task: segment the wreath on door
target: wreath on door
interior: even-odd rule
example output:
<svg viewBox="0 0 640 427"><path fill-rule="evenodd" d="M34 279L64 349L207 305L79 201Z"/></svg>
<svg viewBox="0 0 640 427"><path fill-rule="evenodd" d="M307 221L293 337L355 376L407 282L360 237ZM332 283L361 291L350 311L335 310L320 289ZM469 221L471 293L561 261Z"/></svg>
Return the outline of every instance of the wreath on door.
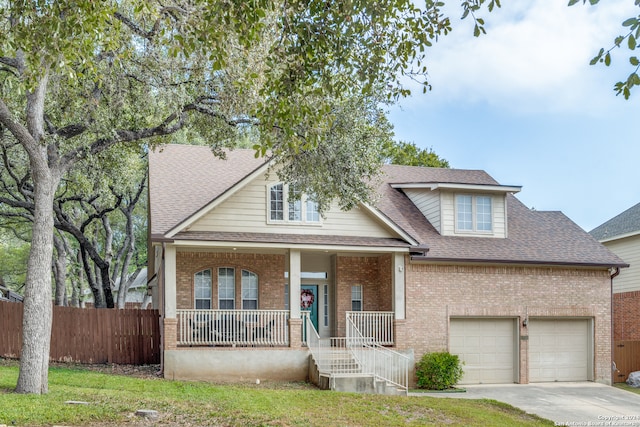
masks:
<svg viewBox="0 0 640 427"><path fill-rule="evenodd" d="M309 308L313 305L314 301L314 295L312 291L310 290L304 289L303 291L302 289L300 296L301 304L301 308Z"/></svg>

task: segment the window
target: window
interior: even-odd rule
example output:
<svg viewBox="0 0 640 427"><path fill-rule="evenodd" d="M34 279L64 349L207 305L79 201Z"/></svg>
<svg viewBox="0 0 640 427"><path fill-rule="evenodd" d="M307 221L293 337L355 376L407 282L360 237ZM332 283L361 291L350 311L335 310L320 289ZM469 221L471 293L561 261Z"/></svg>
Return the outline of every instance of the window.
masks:
<svg viewBox="0 0 640 427"><path fill-rule="evenodd" d="M488 232L492 231L492 197L486 196L456 195L456 231L475 231Z"/></svg>
<svg viewBox="0 0 640 427"><path fill-rule="evenodd" d="M194 277L195 309L211 309L211 302L212 290L211 286L212 282L211 275L211 270L202 270L204 271L197 272Z"/></svg>
<svg viewBox="0 0 640 427"><path fill-rule="evenodd" d="M476 198L476 226L477 230L482 231L492 231L492 211L491 198L486 196L480 196Z"/></svg>
<svg viewBox="0 0 640 427"><path fill-rule="evenodd" d="M278 184L271 187L270 192L270 219L276 221L280 220L284 220L284 197L283 184Z"/></svg>
<svg viewBox="0 0 640 427"><path fill-rule="evenodd" d="M288 201L289 211L289 221L302 221L302 202L300 198L300 192L295 189L296 188L291 188L288 197L289 203Z"/></svg>
<svg viewBox="0 0 640 427"><path fill-rule="evenodd" d="M323 299L324 319L324 326L327 327L329 326L328 321L329 316L328 295L328 285L324 285Z"/></svg>
<svg viewBox="0 0 640 427"><path fill-rule="evenodd" d="M241 284L242 288L242 309L258 310L258 277L256 274L246 270L242 270Z"/></svg>
<svg viewBox="0 0 640 427"><path fill-rule="evenodd" d="M235 270L232 268L227 268L223 267L218 269L218 291L219 309L235 309Z"/></svg>
<svg viewBox="0 0 640 427"><path fill-rule="evenodd" d="M473 230L472 200L472 196L457 196L457 226L458 230L470 231Z"/></svg>
<svg viewBox="0 0 640 427"><path fill-rule="evenodd" d="M362 311L363 306L362 303L362 286L360 285L353 285L351 288L351 305L352 303L351 311Z"/></svg>
<svg viewBox="0 0 640 427"><path fill-rule="evenodd" d="M287 284L285 284L284 294L285 296L284 306L285 310L289 310L289 285Z"/></svg>
<svg viewBox="0 0 640 427"><path fill-rule="evenodd" d="M320 221L320 217L317 202L310 198L307 198L306 203L306 221L309 222L316 222L316 223Z"/></svg>
<svg viewBox="0 0 640 427"><path fill-rule="evenodd" d="M312 223L320 223L320 216L317 202L310 198L300 194L295 188L291 188L281 183L273 185L269 189L269 212L268 217L271 222L285 222Z"/></svg>

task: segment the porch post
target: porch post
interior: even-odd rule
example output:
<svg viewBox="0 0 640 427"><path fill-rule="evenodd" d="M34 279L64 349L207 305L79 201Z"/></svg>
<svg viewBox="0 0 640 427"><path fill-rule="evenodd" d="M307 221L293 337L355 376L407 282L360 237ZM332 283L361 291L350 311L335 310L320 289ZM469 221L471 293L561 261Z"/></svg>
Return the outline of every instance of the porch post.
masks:
<svg viewBox="0 0 640 427"><path fill-rule="evenodd" d="M164 312L165 318L176 318L176 248L172 245L167 245L165 248L165 274L164 279L165 283L164 292Z"/></svg>
<svg viewBox="0 0 640 427"><path fill-rule="evenodd" d="M301 281L301 255L299 250L289 250L289 300L290 318L295 319L301 319L300 301Z"/></svg>
<svg viewBox="0 0 640 427"><path fill-rule="evenodd" d="M393 257L393 312L394 310L396 320L401 320L405 319L405 258L403 253L395 253Z"/></svg>
<svg viewBox="0 0 640 427"><path fill-rule="evenodd" d="M300 347L302 344L302 323L300 305L301 276L300 272L301 268L301 255L299 250L292 250L289 251L289 308L290 312L289 325L289 337L290 347Z"/></svg>

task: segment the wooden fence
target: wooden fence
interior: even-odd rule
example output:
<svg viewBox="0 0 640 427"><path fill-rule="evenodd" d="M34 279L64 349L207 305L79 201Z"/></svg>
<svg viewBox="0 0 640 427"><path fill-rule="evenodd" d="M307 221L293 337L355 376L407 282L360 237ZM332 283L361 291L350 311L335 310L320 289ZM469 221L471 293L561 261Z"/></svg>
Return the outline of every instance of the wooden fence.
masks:
<svg viewBox="0 0 640 427"><path fill-rule="evenodd" d="M617 369L613 375L614 379L613 380L614 383L625 382L631 372L640 371L640 341L614 341L614 349L613 360Z"/></svg>
<svg viewBox="0 0 640 427"><path fill-rule="evenodd" d="M160 363L160 343L159 314L157 310L123 309L85 309L54 306L50 356L51 361L59 361L85 363L150 364ZM19 358L21 349L23 304L0 301L0 357Z"/></svg>

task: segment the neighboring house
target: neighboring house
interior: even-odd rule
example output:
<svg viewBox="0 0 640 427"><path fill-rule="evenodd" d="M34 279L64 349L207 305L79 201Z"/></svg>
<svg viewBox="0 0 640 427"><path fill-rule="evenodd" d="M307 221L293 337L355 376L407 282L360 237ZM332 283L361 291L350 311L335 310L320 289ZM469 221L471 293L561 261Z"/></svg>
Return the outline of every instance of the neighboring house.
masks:
<svg viewBox="0 0 640 427"><path fill-rule="evenodd" d="M614 341L625 340L636 341L640 340L640 203L639 203L592 230L590 234L631 266L621 271L613 280Z"/></svg>
<svg viewBox="0 0 640 427"><path fill-rule="evenodd" d="M18 293L13 291L4 285L5 284L0 283L0 300L2 301L17 302L23 302L24 297Z"/></svg>
<svg viewBox="0 0 640 427"><path fill-rule="evenodd" d="M483 171L384 165L376 206L362 205L346 213L332 206L322 217L312 199L303 195L300 201L288 200L290 192L264 160L255 158L252 149L227 152L227 160L215 159L208 147L169 145L149 154L149 195L150 233L149 270L156 275L151 287L163 320L163 368L165 377L178 379L245 380L265 379L298 380L308 379L339 389L337 380L359 370L372 371L393 384L413 383L413 364L426 352L449 350L465 361L463 383L521 383L555 381L593 381L611 384L611 271L626 264L560 212L541 212L526 208L514 195L521 187L500 184ZM377 362L368 363L374 353Z"/></svg>

